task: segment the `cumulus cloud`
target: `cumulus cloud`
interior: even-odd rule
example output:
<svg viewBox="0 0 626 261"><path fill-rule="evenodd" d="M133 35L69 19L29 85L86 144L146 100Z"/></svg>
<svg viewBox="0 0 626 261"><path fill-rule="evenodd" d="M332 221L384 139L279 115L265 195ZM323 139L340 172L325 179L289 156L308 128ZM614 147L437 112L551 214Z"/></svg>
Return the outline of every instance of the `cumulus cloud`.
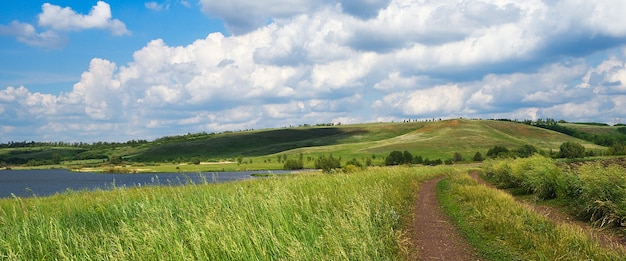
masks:
<svg viewBox="0 0 626 261"><path fill-rule="evenodd" d="M47 3L42 4L42 12L38 16L38 26L47 29L42 32L38 32L38 30L34 25L18 21L13 21L7 25L0 25L0 35L14 36L20 42L33 46L48 48L58 48L67 42L66 32L71 31L79 31L89 29L99 29L108 30L114 35L118 36L131 34L124 23L117 19L112 19L112 15L110 5L102 1L98 1L87 16L77 13L69 7L62 7Z"/></svg>
<svg viewBox="0 0 626 261"><path fill-rule="evenodd" d="M626 56L622 47L626 42L626 26L618 22L626 6L619 1L452 1L420 1L402 0L360 1L323 1L201 1L202 12L223 19L234 36L213 33L186 46L171 46L158 38L134 53L131 63L119 65L109 60L94 58L71 92L54 95L32 93L23 87L6 89L0 93L0 113L5 118L26 119L36 115L42 119L67 118L67 127L54 125L51 120L45 126L50 130L84 129L93 135L102 126L103 132L115 130L127 136L142 135L154 138L166 134L208 130L215 131L296 125L306 123L391 120L406 118L454 117L557 118L606 121L614 117L626 117ZM49 29L55 31L80 30L75 21L89 17L91 27L115 31L110 14L99 2L88 16L59 8L45 14L69 18ZM589 59L586 54L607 52L608 58ZM145 6L156 8L163 4L148 2ZM0 26L0 32L10 30Z"/></svg>
<svg viewBox="0 0 626 261"><path fill-rule="evenodd" d="M114 35L125 35L131 33L127 29L124 23L117 19L112 19L110 5L102 1L98 1L96 5L92 7L91 12L87 15L78 14L69 7L63 8L59 6L46 3L42 4L42 12L38 17L38 22L39 26L51 28L58 31L76 31L95 28L108 30Z"/></svg>
<svg viewBox="0 0 626 261"><path fill-rule="evenodd" d="M63 45L66 41L66 37L62 36L55 32L50 30L43 32L39 33L33 25L27 23L23 23L18 21L14 21L7 25L0 25L0 35L4 35L16 37L17 41L24 43L31 46L43 47L50 48L57 48Z"/></svg>

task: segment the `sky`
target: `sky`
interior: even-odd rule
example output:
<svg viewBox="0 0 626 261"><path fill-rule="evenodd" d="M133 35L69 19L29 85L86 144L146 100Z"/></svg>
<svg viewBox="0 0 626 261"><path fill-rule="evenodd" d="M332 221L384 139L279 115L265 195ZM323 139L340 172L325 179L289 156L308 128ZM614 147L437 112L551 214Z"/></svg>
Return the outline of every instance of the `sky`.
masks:
<svg viewBox="0 0 626 261"><path fill-rule="evenodd" d="M228 0L89 1L81 0L34 1L1 1L0 6L0 144L12 141L56 141L77 142L149 140L169 135L271 128L323 123L355 123L454 118L561 119L572 122L626 123L626 1L620 0L297 0Z"/></svg>

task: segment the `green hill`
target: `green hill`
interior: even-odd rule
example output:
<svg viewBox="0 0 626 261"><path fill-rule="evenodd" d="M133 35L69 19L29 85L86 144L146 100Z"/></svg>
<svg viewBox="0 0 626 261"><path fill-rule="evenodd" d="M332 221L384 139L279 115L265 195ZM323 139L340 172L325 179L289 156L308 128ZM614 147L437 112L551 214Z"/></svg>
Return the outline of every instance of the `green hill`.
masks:
<svg viewBox="0 0 626 261"><path fill-rule="evenodd" d="M271 161L277 155L303 155L310 158L331 154L340 157L344 160L374 158L381 159L393 150L408 151L413 154L432 159L450 159L454 153L460 153L464 158L471 159L476 152L481 152L484 156L491 147L498 145L513 149L529 144L546 151L552 150L556 151L563 142L572 141L582 144L589 149L600 150L605 148L558 132L524 124L507 121L454 119L452 120L402 123L376 123L330 126L320 126L259 130L216 134L192 134L162 138L151 142L109 144L105 146L96 146L75 148L46 146L22 148L0 148L0 162L26 162L32 160L45 163L50 162L53 154L65 160L99 159L102 163L102 157L119 156L128 161L137 162L188 162L193 158L199 158L203 161L233 160L238 157L256 158L255 162ZM582 127L606 128L608 127L581 125Z"/></svg>
<svg viewBox="0 0 626 261"><path fill-rule="evenodd" d="M205 138L173 143L154 144L147 149L132 156L133 160L152 161L172 160L177 158L200 157L211 159L225 159L240 156L250 157L270 155L278 153L295 154L301 153L307 155L333 154L349 158L360 158L378 154L385 155L394 150L407 150L416 155L432 158L450 158L455 151L469 157L478 151L484 154L491 147L499 145L513 149L528 144L544 150L557 150L562 143L568 141L578 142L590 149L603 149L600 146L556 132L519 123L503 121L454 119L450 120L429 122L360 124L329 127L306 127L221 134Z"/></svg>

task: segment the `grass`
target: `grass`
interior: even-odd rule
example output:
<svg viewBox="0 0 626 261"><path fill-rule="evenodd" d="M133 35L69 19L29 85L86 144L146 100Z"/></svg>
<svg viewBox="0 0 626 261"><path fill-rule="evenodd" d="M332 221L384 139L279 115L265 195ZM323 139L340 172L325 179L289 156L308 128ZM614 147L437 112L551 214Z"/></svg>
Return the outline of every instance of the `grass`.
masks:
<svg viewBox="0 0 626 261"><path fill-rule="evenodd" d="M544 150L557 150L564 141L578 142L591 149L598 149L602 147L555 132L520 123L499 121L453 119L444 121L401 123L379 123L344 125L329 127L302 127L283 129L273 129L195 136L187 138L165 139L136 146L121 145L115 148L96 149L83 152L80 154L114 155L121 156L131 165L135 163L156 163L148 168L147 172L210 171L222 171L272 169L283 169L282 163L277 160L278 155L286 155L290 158L295 158L301 154L307 159L331 154L345 162L354 158L364 163L369 157L374 165L379 165L390 152L396 150L402 151L406 150L417 156L433 160L440 159L444 161L452 158L455 152L461 154L464 159L472 159L476 152L486 155L487 151L495 145L505 146L511 149L516 149L523 145L529 144ZM225 161L236 162L240 156L245 164L233 164L190 166L185 164L195 158L205 161ZM34 153L35 147L32 153L19 152L21 157L28 160L31 156L44 161L51 153ZM93 163L67 162L60 166L75 168L83 166L94 167ZM0 164L3 157L9 157L8 149L0 149ZM305 168L313 167L314 160L305 160Z"/></svg>
<svg viewBox="0 0 626 261"><path fill-rule="evenodd" d="M410 212L416 190L422 181L452 171L449 167L435 167L411 168L400 167L396 168L374 168L354 174L306 174L224 184L207 184L167 187L119 188L111 191L77 192L66 193L44 198L17 198L0 200L0 254L0 259L39 260L43 259L64 260L148 260L153 259L176 260L198 259L211 260L390 260L403 259L407 250L402 230L403 220Z"/></svg>
<svg viewBox="0 0 626 261"><path fill-rule="evenodd" d="M590 238L573 225L558 225L551 222L546 218L517 203L512 196L503 192L480 185L467 174L452 176L438 185L438 194L443 207L477 251L488 260L623 260L626 253L619 253L614 250L602 248L598 242Z"/></svg>

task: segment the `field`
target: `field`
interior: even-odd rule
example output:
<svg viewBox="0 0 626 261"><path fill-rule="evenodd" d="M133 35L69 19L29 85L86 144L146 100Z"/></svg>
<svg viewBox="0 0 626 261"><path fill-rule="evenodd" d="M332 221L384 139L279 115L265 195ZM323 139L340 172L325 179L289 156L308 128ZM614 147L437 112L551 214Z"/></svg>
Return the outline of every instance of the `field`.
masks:
<svg viewBox="0 0 626 261"><path fill-rule="evenodd" d="M413 197L421 182L435 176L453 172L452 168L373 168L357 174L305 174L294 176L224 184L204 184L172 187L122 188L109 191L67 193L46 198L17 198L0 200L0 250L0 259L40 260L44 259L101 260L136 260L155 259L178 260L198 259L209 260L316 260L325 259L390 260L402 258L408 250L404 244L403 223L411 208Z"/></svg>
<svg viewBox="0 0 626 261"><path fill-rule="evenodd" d="M122 160L123 172L170 172L225 171L271 169L282 169L284 160L302 157L305 168L313 168L315 158L332 155L344 162L355 159L363 163L369 160L374 165L381 165L388 154L393 150L407 151L422 158L447 160L452 158L454 153L459 153L464 159L471 160L476 152L485 155L490 148L497 145L515 149L523 145L532 145L544 151L557 151L563 142L572 141L582 144L589 150L602 151L607 148L555 132L519 123L504 121L456 119L441 121L394 123L377 123L333 126L301 127L212 134L185 135L160 139L145 143L119 144L115 146L95 146L86 148L54 147L0 148L0 162L15 159L25 162L43 163L48 168L64 168L80 170L105 170L110 169L109 159L116 156ZM90 156L106 157L105 159L77 160L73 158ZM60 162L46 164L55 153ZM193 160L204 164L190 164ZM32 168L37 164L24 164Z"/></svg>
<svg viewBox="0 0 626 261"><path fill-rule="evenodd" d="M109 191L67 192L49 197L16 198L0 199L0 260L146 260L155 259L178 260L196 259L211 260L410 260L419 250L412 243L411 228L415 198L422 183L435 177L447 176L439 185L437 192L442 207L463 236L484 260L623 260L626 252L617 248L607 247L575 226L555 223L521 203L504 191L480 185L466 173L479 171L501 188L515 191L536 202L549 202L559 208L579 210L571 213L605 227L626 225L626 189L625 168L610 164L624 161L619 159L602 163L564 162L537 155L527 158L490 159L482 163L473 162L472 157L477 151L485 155L491 147L501 146L513 149L529 144L549 154L568 141L579 143L588 151L603 151L607 148L550 130L508 121L454 119L441 121L320 126L166 137L154 141L86 145L50 144L27 144L21 147L0 147L0 167L23 168L68 168L76 171L133 173L138 172L202 172L282 169L286 159L302 159L305 168L313 168L316 157L332 155L340 159L342 167L350 159L373 165L363 169L354 168L348 173L337 171L332 173L312 172L221 184L197 184L114 189ZM406 151L416 156L432 159L449 159L459 152L464 159L452 165L431 167L422 165L381 167L390 151ZM570 124L587 133L620 135L614 127ZM5 162L23 162L12 166Z"/></svg>

